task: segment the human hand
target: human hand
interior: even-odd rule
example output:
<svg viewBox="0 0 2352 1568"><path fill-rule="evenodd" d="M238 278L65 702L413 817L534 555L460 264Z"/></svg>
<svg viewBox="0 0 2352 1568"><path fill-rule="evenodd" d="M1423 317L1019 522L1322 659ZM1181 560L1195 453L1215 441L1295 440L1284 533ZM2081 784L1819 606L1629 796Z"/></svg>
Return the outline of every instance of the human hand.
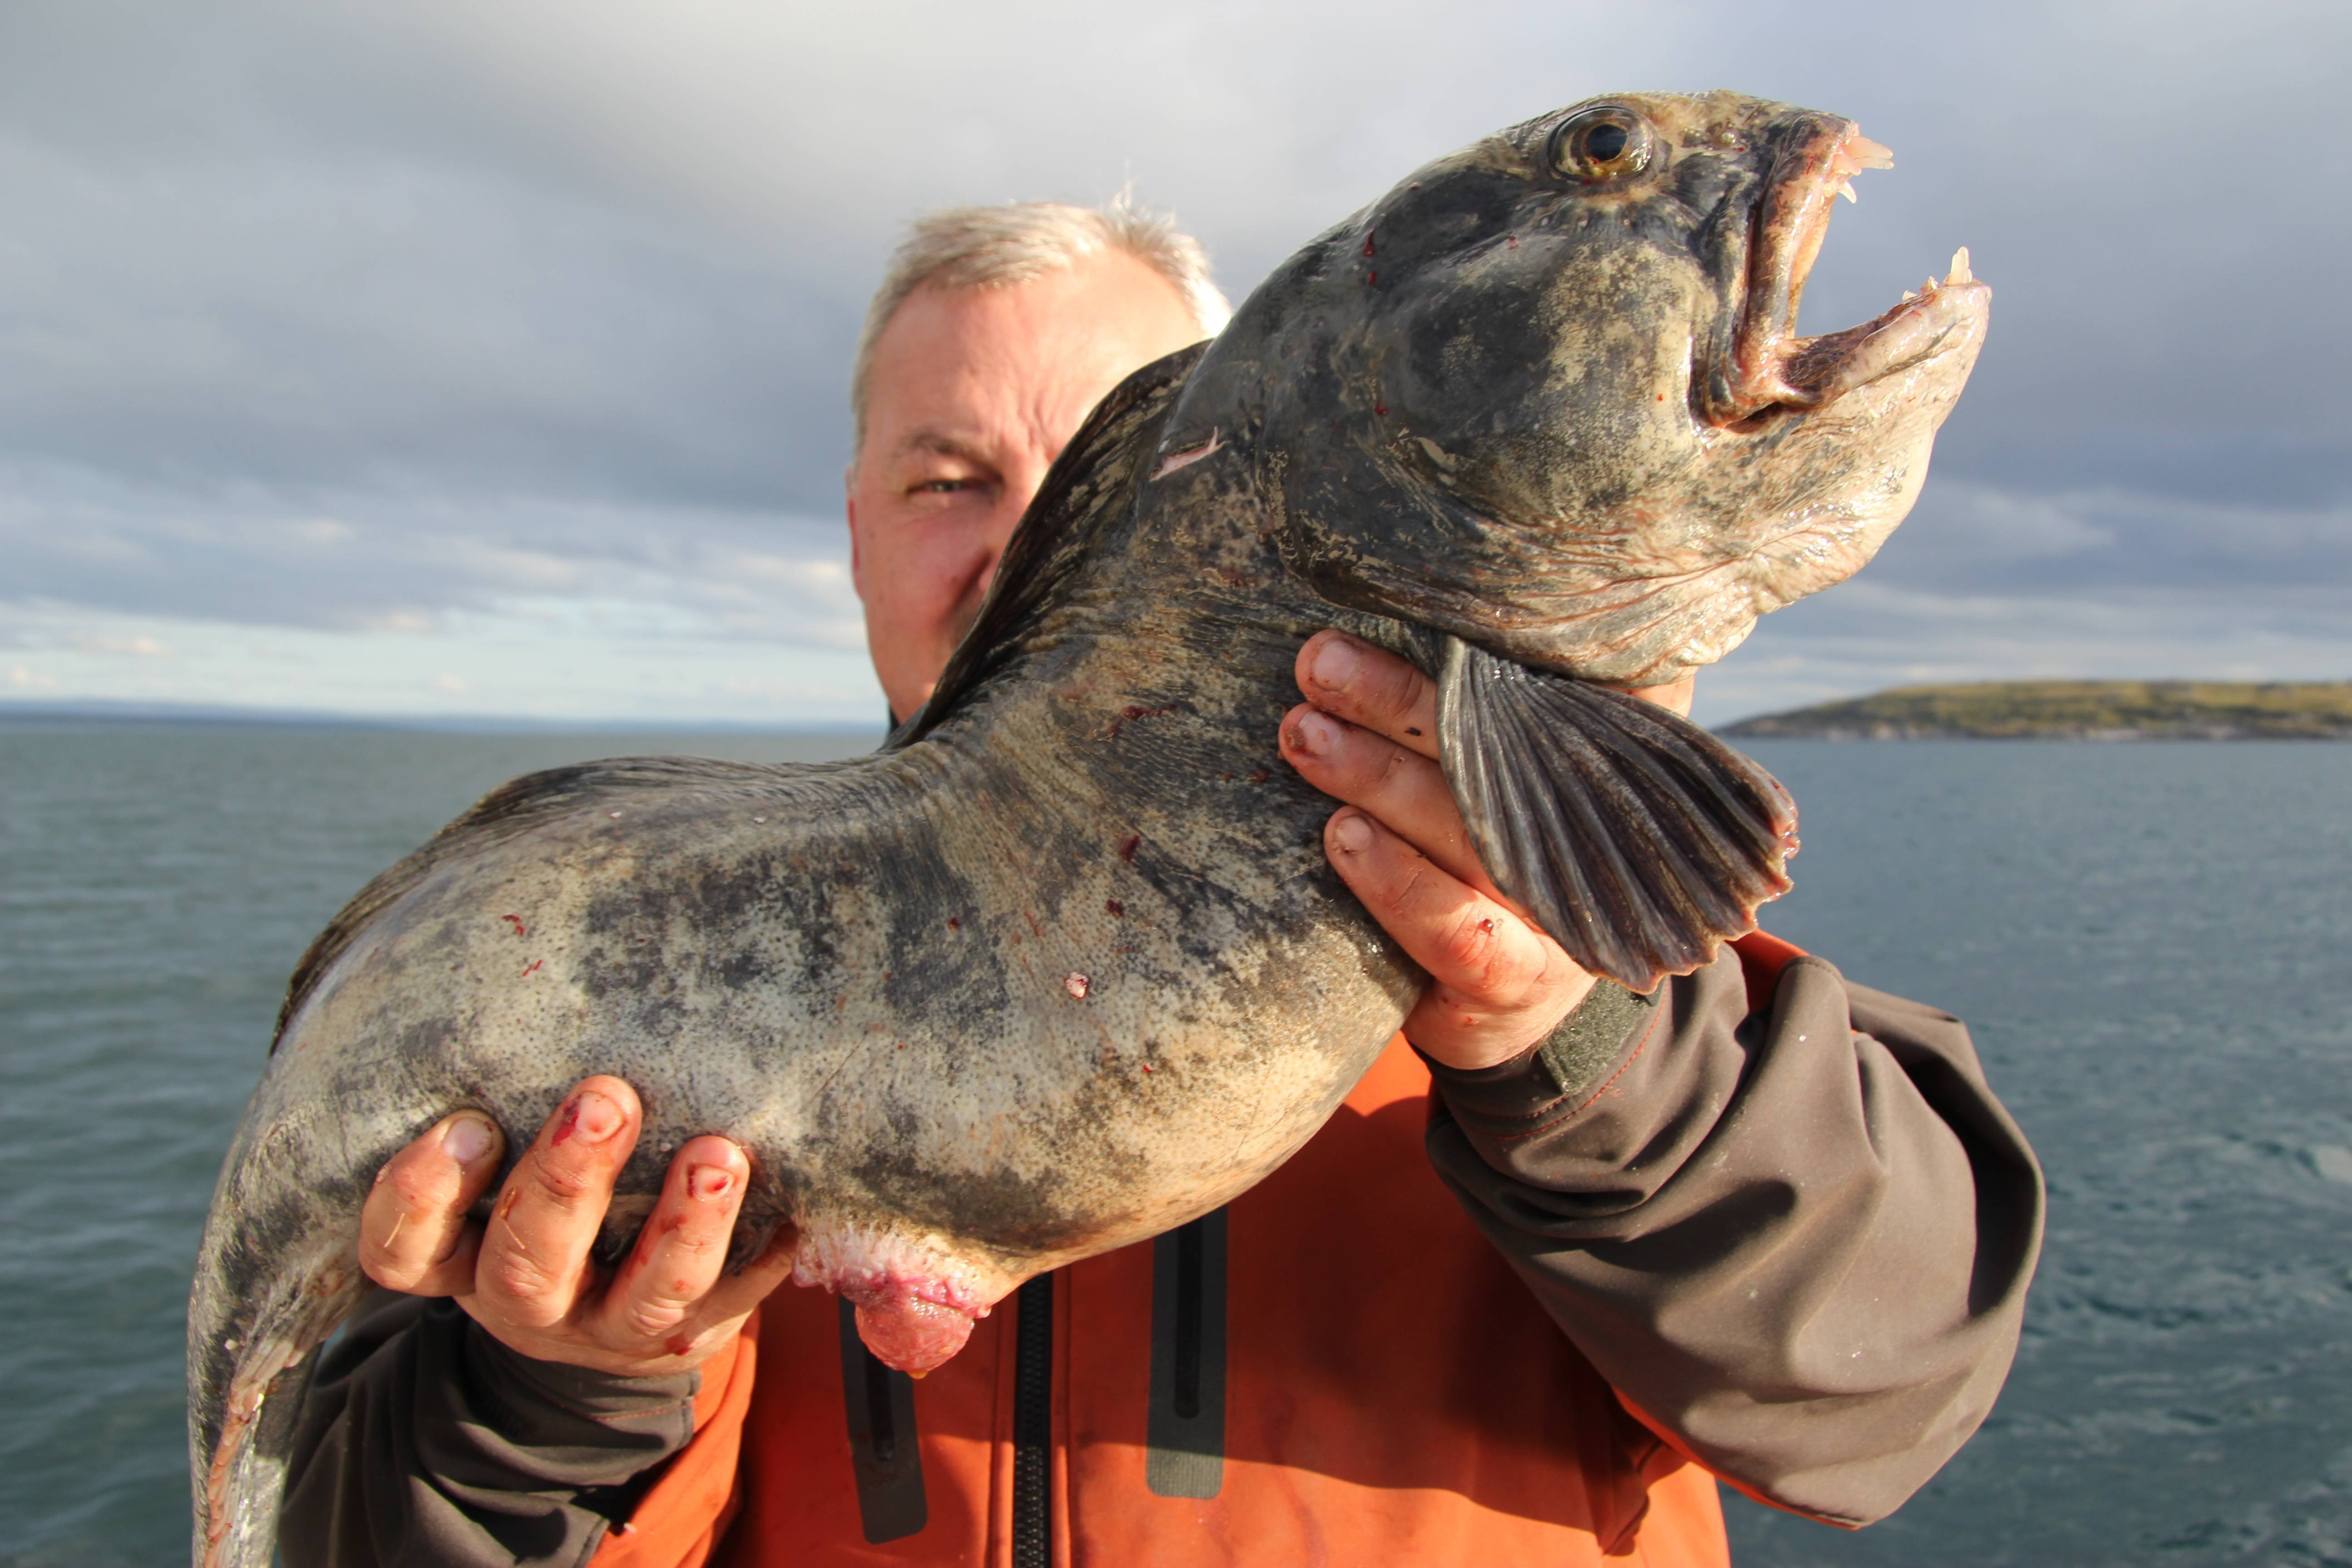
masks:
<svg viewBox="0 0 2352 1568"><path fill-rule="evenodd" d="M1307 641L1297 658L1296 678L1307 700L1286 714L1281 730L1282 754L1311 784L1348 804L1327 822L1324 845L1331 865L1384 930L1431 975L1432 984L1404 1022L1411 1042L1437 1062L1464 1070L1499 1065L1543 1040L1589 992L1595 980L1496 888L1479 863L1438 761L1434 683L1405 660L1359 640L1328 629ZM1686 714L1693 682L1634 692Z"/></svg>
<svg viewBox="0 0 2352 1568"><path fill-rule="evenodd" d="M446 1118L386 1162L364 1206L359 1251L362 1268L376 1283L413 1295L450 1296L492 1336L523 1355L629 1376L666 1375L694 1368L730 1342L751 1310L790 1273L793 1238L787 1230L740 1274L723 1276L733 1228L750 1176L749 1160L735 1143L716 1136L696 1137L680 1148L632 1252L616 1268L601 1269L590 1256L617 1178L641 1131L642 1110L635 1091L621 1079L597 1075L576 1086L511 1172L487 1223L467 1217L499 1168L503 1135L486 1115L469 1110Z"/></svg>

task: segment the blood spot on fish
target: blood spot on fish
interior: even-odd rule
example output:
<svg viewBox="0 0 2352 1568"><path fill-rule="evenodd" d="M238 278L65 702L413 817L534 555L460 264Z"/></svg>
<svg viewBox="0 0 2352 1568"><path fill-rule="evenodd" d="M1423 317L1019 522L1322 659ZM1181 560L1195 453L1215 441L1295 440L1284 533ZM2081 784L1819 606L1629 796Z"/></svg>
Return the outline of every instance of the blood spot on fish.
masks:
<svg viewBox="0 0 2352 1568"><path fill-rule="evenodd" d="M1374 235L1377 231L1369 231L1362 251L1363 256L1370 257L1374 256Z"/></svg>
<svg viewBox="0 0 2352 1568"><path fill-rule="evenodd" d="M510 924L514 933L520 938L527 936L527 928L521 918L516 914L509 913L498 917L502 921Z"/></svg>
<svg viewBox="0 0 2352 1568"><path fill-rule="evenodd" d="M1150 1064L1146 1063L1141 1065L1141 1069L1142 1073L1148 1076L1152 1074L1155 1071Z"/></svg>
<svg viewBox="0 0 2352 1568"><path fill-rule="evenodd" d="M950 916L947 922L950 929L958 931L961 929L961 918Z"/></svg>
<svg viewBox="0 0 2352 1568"><path fill-rule="evenodd" d="M1383 402L1376 402L1374 413L1379 416L1385 416L1389 411Z"/></svg>
<svg viewBox="0 0 2352 1568"><path fill-rule="evenodd" d="M1118 899L1107 899L1105 905L1107 911L1114 917L1123 917L1125 912L1123 903Z"/></svg>
<svg viewBox="0 0 2352 1568"><path fill-rule="evenodd" d="M1375 285L1377 282L1377 271L1373 272L1368 272L1366 280L1368 285Z"/></svg>
<svg viewBox="0 0 2352 1568"><path fill-rule="evenodd" d="M680 1357L684 1357L690 1353L693 1348L693 1337L685 1333L679 1333L671 1337L666 1343L666 1347L671 1354Z"/></svg>
<svg viewBox="0 0 2352 1568"><path fill-rule="evenodd" d="M1253 771L1248 776L1248 782L1255 784L1262 784L1267 781L1270 775L1265 768L1260 768Z"/></svg>
<svg viewBox="0 0 2352 1568"><path fill-rule="evenodd" d="M1480 925L1481 931L1491 932L1496 929L1496 923L1492 918L1481 919Z"/></svg>
<svg viewBox="0 0 2352 1568"><path fill-rule="evenodd" d="M1088 995L1091 984L1089 977L1080 973L1073 972L1066 975L1063 983L1064 989L1074 1000L1084 1001Z"/></svg>
<svg viewBox="0 0 2352 1568"><path fill-rule="evenodd" d="M1139 847L1140 839L1139 835L1130 835L1120 842L1118 848L1118 858L1127 864L1132 862Z"/></svg>
<svg viewBox="0 0 2352 1568"><path fill-rule="evenodd" d="M1507 237L1507 249L1514 249L1517 248L1518 241L1516 236Z"/></svg>
<svg viewBox="0 0 2352 1568"><path fill-rule="evenodd" d="M522 973L520 977L526 978L540 969L544 962L541 959L533 959Z"/></svg>

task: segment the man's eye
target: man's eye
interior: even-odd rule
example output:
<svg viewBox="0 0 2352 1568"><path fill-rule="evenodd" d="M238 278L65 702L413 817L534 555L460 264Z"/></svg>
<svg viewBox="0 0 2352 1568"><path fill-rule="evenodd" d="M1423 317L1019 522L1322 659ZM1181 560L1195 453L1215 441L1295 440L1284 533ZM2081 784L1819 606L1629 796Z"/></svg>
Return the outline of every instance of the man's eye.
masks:
<svg viewBox="0 0 2352 1568"><path fill-rule="evenodd" d="M950 494L974 488L974 481L961 479L940 479L920 482L913 488L915 493Z"/></svg>

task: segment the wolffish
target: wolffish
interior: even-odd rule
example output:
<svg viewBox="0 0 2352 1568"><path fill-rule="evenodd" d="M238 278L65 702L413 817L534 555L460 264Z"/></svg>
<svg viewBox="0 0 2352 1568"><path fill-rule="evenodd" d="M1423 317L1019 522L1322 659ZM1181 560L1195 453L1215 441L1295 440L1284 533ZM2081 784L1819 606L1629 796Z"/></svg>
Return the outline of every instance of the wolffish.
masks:
<svg viewBox="0 0 2352 1568"><path fill-rule="evenodd" d="M205 1239L189 1324L197 1557L209 1564L268 1563L294 1413L317 1348L360 1292L355 1224L373 1173L424 1126L468 1105L526 1134L584 1074L615 1073L639 1089L646 1124L605 1237L616 1256L651 1204L667 1149L706 1131L739 1140L755 1163L744 1242L797 1226L796 1279L851 1298L868 1344L894 1366L936 1366L1024 1278L1166 1229L1230 1200L1303 1143L1384 1046L1424 983L1324 863L1319 830L1331 805L1277 763L1272 738L1301 640L1329 625L1402 652L1437 678L1446 773L1494 879L1586 966L1640 990L1703 962L1784 886L1795 813L1773 781L1702 731L1621 691L1720 658L1769 610L1849 575L1903 518L1983 338L1990 297L1965 263L1861 327L1799 337L1796 307L1837 193L1887 154L1838 117L1724 93L1612 96L1526 121L1430 165L1307 246L1260 287L1220 337L1140 371L1102 403L1053 469L935 696L876 756L815 768L631 758L559 770L509 784L360 893L302 961L268 1065L227 1157Z"/></svg>

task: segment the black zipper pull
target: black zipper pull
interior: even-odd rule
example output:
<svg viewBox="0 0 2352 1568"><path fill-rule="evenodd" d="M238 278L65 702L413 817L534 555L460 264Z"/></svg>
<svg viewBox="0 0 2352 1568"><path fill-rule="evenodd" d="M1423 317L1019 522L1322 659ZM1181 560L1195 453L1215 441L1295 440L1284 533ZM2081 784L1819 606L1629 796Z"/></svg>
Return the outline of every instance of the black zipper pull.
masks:
<svg viewBox="0 0 2352 1568"><path fill-rule="evenodd" d="M854 1304L845 1298L838 1302L844 1397L853 1468L864 1532L868 1542L877 1543L915 1534L925 1527L928 1513L915 1422L913 1381L905 1373L889 1369L866 1349L857 1332Z"/></svg>

